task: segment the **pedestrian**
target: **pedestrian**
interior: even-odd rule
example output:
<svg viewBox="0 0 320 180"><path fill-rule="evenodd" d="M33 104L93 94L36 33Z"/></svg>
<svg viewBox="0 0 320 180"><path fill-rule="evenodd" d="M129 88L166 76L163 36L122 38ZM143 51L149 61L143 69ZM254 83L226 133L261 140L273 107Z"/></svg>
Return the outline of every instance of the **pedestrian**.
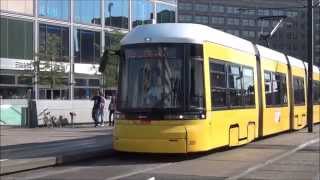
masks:
<svg viewBox="0 0 320 180"><path fill-rule="evenodd" d="M109 104L108 111L109 109L109 126L114 126L114 120L112 118L114 114L115 110L116 106L115 108L116 105L114 95L113 97L112 95L111 100Z"/></svg>
<svg viewBox="0 0 320 180"><path fill-rule="evenodd" d="M102 126L103 128L104 124L104 116L105 108L106 100L104 96L103 97L102 93L100 93L101 103L100 102L99 116L101 119L100 126Z"/></svg>
<svg viewBox="0 0 320 180"><path fill-rule="evenodd" d="M102 103L101 94L103 94L99 91L96 91L94 96L90 99L94 101L94 102L92 110L92 117L94 121L95 125L95 127L98 127L99 123L99 116L101 113L101 101Z"/></svg>

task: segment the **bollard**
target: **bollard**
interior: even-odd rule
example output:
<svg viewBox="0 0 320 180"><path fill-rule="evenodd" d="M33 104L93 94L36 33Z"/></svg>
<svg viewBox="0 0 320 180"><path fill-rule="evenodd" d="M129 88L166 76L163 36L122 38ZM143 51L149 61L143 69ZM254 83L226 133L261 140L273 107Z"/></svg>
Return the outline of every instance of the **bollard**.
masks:
<svg viewBox="0 0 320 180"><path fill-rule="evenodd" d="M73 129L74 127L74 122L73 119L75 115L76 117L76 113L74 112L69 112L71 118L71 122Z"/></svg>

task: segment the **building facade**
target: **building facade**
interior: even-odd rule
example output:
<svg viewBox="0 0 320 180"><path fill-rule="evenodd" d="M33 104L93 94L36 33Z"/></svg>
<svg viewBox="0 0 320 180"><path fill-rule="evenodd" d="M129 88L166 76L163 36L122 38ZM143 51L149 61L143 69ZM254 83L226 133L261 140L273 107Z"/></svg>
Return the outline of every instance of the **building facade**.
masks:
<svg viewBox="0 0 320 180"><path fill-rule="evenodd" d="M106 48L111 48L118 44L122 36L136 26L144 24L159 23L176 22L176 0L0 0L1 27L0 72L0 96L3 98L22 98L26 97L26 92L31 89L35 98L44 99L87 99L92 95L93 91L103 86L104 82L102 76L98 71L100 58ZM55 78L55 82L49 83L45 81L47 75L43 75L35 67L47 67L41 63L49 61L51 65L47 71L47 74L59 72L54 67L58 67L62 68L59 78Z"/></svg>
<svg viewBox="0 0 320 180"><path fill-rule="evenodd" d="M305 8L307 1L293 0L281 0L283 1L271 0L267 1L261 0L230 0L226 1L210 0L178 0L178 22L185 23L194 23L203 24L224 31L251 41L256 43L265 45L265 41L260 38L260 34L263 33L270 32L277 23L277 19L261 21L257 19L264 16L287 16L278 30L270 40L270 48L283 52L303 60L307 60L307 9ZM320 66L320 7L314 7L314 14L315 54L315 64Z"/></svg>

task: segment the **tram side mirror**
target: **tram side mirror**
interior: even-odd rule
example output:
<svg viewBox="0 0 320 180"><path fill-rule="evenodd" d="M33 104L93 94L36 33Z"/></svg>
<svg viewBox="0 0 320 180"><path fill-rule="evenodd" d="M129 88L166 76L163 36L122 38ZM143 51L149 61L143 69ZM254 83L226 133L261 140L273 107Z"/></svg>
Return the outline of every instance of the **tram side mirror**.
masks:
<svg viewBox="0 0 320 180"><path fill-rule="evenodd" d="M120 50L116 50L106 49L103 54L100 60L99 68L99 72L103 73L105 70L106 66L108 63L111 56L120 56Z"/></svg>

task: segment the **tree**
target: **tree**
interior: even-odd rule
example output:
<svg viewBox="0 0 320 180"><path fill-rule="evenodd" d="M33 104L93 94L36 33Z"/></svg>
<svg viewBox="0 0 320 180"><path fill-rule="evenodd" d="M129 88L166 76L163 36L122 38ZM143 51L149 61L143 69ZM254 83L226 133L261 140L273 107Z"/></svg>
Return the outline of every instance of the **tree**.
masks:
<svg viewBox="0 0 320 180"><path fill-rule="evenodd" d="M64 78L66 75L66 67L63 62L67 61L70 58L67 56L63 56L61 52L62 52L62 41L61 37L58 36L54 34L48 34L46 43L44 44L40 44L39 51L39 53L35 55L38 56L39 60L34 62L34 66L37 70L40 84L45 85L49 85L51 94L51 99L53 99L53 90L56 86L60 86L65 84L65 82Z"/></svg>
<svg viewBox="0 0 320 180"><path fill-rule="evenodd" d="M100 70L103 74L104 80L104 86L109 88L113 87L117 87L118 81L118 74L120 58L119 54L120 44L120 40L123 38L124 34L118 31L114 31L114 32L109 33L108 38L105 43L106 43L106 49L102 57L101 56Z"/></svg>

